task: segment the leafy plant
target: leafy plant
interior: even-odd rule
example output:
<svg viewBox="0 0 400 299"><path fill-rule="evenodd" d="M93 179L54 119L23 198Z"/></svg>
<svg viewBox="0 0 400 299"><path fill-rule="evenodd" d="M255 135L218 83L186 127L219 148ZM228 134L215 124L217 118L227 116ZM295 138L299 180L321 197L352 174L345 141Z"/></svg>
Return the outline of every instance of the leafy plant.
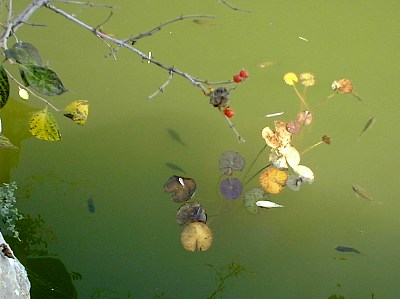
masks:
<svg viewBox="0 0 400 299"><path fill-rule="evenodd" d="M13 234L15 238L19 239L19 233L15 226L15 222L23 218L23 217L14 206L16 202L15 193L17 186L15 182L8 184L4 183L2 187L0 187L0 215L4 226L6 230Z"/></svg>

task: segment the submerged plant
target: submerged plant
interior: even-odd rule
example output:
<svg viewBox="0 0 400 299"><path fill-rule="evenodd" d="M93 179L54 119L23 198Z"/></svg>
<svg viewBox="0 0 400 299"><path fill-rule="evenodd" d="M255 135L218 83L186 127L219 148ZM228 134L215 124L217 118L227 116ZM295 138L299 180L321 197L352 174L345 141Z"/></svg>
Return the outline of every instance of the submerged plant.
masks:
<svg viewBox="0 0 400 299"><path fill-rule="evenodd" d="M2 187L0 187L0 213L2 222L5 229L14 235L15 238L19 239L19 233L15 226L15 221L22 219L23 217L14 206L16 202L15 193L16 188L17 190L17 184L14 182L9 183L11 184L4 183Z"/></svg>

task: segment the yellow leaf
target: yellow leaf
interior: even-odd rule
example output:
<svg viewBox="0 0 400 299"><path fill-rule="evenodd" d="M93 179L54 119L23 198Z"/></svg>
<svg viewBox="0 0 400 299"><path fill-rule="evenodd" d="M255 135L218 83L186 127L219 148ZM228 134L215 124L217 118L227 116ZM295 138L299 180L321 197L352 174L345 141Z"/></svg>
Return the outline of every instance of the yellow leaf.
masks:
<svg viewBox="0 0 400 299"><path fill-rule="evenodd" d="M286 84L291 85L293 86L297 81L298 83L298 78L296 74L291 72L284 74L284 80Z"/></svg>
<svg viewBox="0 0 400 299"><path fill-rule="evenodd" d="M54 117L47 109L47 107L44 109L39 111L32 116L29 121L29 130L36 138L45 140L50 141L57 141L61 140L61 135L58 129L58 126Z"/></svg>
<svg viewBox="0 0 400 299"><path fill-rule="evenodd" d="M299 76L302 84L307 87L315 85L315 78L313 74L309 73L303 73Z"/></svg>
<svg viewBox="0 0 400 299"><path fill-rule="evenodd" d="M89 109L88 101L84 100L79 100L69 104L64 110L65 110L64 116L68 117L76 123L80 125L84 125L87 119L88 115L88 107Z"/></svg>

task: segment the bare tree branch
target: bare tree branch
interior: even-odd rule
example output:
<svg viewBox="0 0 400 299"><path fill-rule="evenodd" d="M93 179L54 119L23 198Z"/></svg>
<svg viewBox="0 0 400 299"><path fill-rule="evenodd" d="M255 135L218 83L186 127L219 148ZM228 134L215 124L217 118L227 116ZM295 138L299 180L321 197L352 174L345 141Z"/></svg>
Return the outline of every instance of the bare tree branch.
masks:
<svg viewBox="0 0 400 299"><path fill-rule="evenodd" d="M224 0L219 0L219 2L220 2L232 9L237 11L248 12L252 12L251 10L245 9L241 9L234 6L230 4Z"/></svg>

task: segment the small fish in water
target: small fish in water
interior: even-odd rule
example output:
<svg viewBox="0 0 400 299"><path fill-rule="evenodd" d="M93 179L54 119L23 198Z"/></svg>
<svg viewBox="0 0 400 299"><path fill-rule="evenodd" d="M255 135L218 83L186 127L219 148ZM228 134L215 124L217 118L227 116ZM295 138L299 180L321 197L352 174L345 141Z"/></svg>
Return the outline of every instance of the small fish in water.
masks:
<svg viewBox="0 0 400 299"><path fill-rule="evenodd" d="M173 139L182 145L186 145L185 144L182 140L180 136L174 129L168 128L167 131L171 137Z"/></svg>
<svg viewBox="0 0 400 299"><path fill-rule="evenodd" d="M179 171L185 174L186 173L182 168L175 164L174 163L166 162L165 165L173 170Z"/></svg>
<svg viewBox="0 0 400 299"><path fill-rule="evenodd" d="M93 200L93 199L94 198L90 197L87 202L87 206L88 210L90 213L94 213L95 211L95 206Z"/></svg>
<svg viewBox="0 0 400 299"><path fill-rule="evenodd" d="M361 252L354 248L350 247L343 246L339 246L335 248L335 250L343 252L348 252L361 253Z"/></svg>
<svg viewBox="0 0 400 299"><path fill-rule="evenodd" d="M198 25L207 27L209 26L213 26L217 25L209 20L200 19L196 19L192 21L194 22L193 23L197 24Z"/></svg>
<svg viewBox="0 0 400 299"><path fill-rule="evenodd" d="M375 200L374 199L371 195L366 192L363 188L357 185L352 185L352 188L355 193L360 196L371 201Z"/></svg>
<svg viewBox="0 0 400 299"><path fill-rule="evenodd" d="M366 131L374 124L375 120L375 118L374 117L370 117L370 118L363 129L360 133L359 136L360 136Z"/></svg>

